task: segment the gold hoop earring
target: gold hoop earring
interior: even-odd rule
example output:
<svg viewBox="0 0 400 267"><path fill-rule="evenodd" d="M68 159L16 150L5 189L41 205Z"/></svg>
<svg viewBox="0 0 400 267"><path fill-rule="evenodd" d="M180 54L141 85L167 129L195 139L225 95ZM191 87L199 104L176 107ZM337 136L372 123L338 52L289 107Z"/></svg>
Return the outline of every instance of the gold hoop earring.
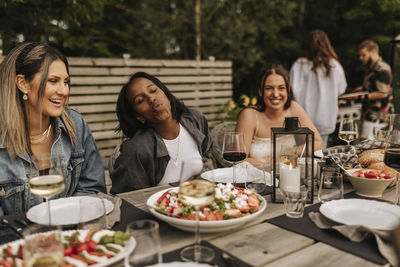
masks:
<svg viewBox="0 0 400 267"><path fill-rule="evenodd" d="M28 96L26 91L23 95L23 100L26 101L28 100Z"/></svg>

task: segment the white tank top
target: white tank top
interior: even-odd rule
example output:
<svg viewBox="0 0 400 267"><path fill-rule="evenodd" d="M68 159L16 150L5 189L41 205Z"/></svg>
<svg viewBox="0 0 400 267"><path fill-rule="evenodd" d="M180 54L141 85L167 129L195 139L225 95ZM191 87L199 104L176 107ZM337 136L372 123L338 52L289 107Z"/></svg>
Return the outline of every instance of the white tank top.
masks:
<svg viewBox="0 0 400 267"><path fill-rule="evenodd" d="M269 163L270 161L270 157L272 152L271 149L272 149L271 144L271 138L264 138L255 136L257 134L258 130L258 112L256 112L256 127L255 134L253 137L250 150L249 157L253 158ZM287 147L294 147L296 144L295 139L293 135L285 135L278 138L280 144L285 143L285 146L287 143ZM277 155L280 155L280 149L282 148L277 147Z"/></svg>
<svg viewBox="0 0 400 267"><path fill-rule="evenodd" d="M198 147L194 139L184 127L179 123L180 129L179 134L177 138L171 140L163 139L169 154L170 158L162 180L160 181L158 185L161 185L180 181L180 176L182 165L182 160L191 162L191 168L184 168L182 175L184 179L188 179L195 174L200 172L202 168L202 158L198 150Z"/></svg>

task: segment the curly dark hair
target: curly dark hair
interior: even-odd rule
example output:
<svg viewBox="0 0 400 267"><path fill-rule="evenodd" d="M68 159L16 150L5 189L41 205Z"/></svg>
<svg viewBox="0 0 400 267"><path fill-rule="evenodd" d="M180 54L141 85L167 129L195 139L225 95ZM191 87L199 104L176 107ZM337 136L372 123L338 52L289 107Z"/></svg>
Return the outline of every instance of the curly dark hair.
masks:
<svg viewBox="0 0 400 267"><path fill-rule="evenodd" d="M151 81L159 88L163 91L169 100L171 107L172 117L179 122L182 114L187 110L187 108L182 101L178 100L161 81L154 76L144 72L137 72L131 76L128 82L124 84L119 94L116 107L116 111L119 121L119 125L116 130L118 132L122 131L125 136L131 138L140 129L146 129L150 127L145 123L141 122L136 118L138 114L133 107L131 102L128 97L129 88L135 79L140 78L145 78Z"/></svg>

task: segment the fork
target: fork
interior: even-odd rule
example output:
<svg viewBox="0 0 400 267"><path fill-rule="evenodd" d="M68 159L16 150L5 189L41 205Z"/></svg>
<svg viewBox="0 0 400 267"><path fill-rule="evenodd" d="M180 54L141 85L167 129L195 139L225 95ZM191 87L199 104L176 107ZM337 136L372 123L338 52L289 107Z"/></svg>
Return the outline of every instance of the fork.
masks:
<svg viewBox="0 0 400 267"><path fill-rule="evenodd" d="M9 227L16 233L17 233L18 236L23 237L22 232L22 228L16 227L10 223L7 219L3 218L1 222L2 222L2 224Z"/></svg>
<svg viewBox="0 0 400 267"><path fill-rule="evenodd" d="M222 252L222 256L221 254L223 260L227 265L229 267L238 267L238 265L232 258L232 257L225 252Z"/></svg>

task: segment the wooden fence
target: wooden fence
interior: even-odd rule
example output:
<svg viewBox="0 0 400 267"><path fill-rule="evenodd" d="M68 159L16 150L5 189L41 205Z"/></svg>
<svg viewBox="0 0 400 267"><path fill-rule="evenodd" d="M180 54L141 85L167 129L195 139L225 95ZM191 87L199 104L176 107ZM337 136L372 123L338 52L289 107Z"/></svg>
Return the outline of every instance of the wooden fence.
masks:
<svg viewBox="0 0 400 267"><path fill-rule="evenodd" d="M114 148L121 140L121 135L116 134L114 130L119 123L115 112L118 94L123 84L128 81L130 75L138 71L144 71L157 77L172 91L174 95L190 107L195 107L205 114L211 126L215 125L217 116L221 108L232 96L232 63L228 61L202 61L180 60L155 60L112 58L78 58L72 57L68 59L70 64L71 88L69 106L80 112L88 123L106 166L108 159Z"/></svg>

